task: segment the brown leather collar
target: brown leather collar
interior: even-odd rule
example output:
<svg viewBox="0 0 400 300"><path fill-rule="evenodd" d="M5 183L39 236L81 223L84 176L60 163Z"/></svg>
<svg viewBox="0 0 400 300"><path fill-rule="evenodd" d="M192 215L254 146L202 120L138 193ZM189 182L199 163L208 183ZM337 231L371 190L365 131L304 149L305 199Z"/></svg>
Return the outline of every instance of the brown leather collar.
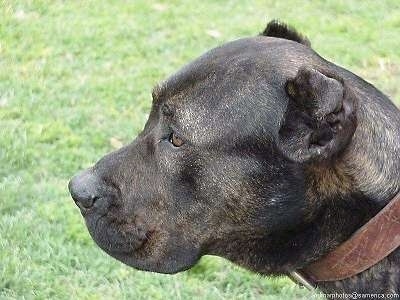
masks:
<svg viewBox="0 0 400 300"><path fill-rule="evenodd" d="M400 192L375 216L353 234L350 238L335 249L317 261L296 272L292 272L290 277L297 282L309 288L316 285L317 282L324 281L332 281L341 280L355 275L360 273L374 265L383 259L400 246Z"/></svg>

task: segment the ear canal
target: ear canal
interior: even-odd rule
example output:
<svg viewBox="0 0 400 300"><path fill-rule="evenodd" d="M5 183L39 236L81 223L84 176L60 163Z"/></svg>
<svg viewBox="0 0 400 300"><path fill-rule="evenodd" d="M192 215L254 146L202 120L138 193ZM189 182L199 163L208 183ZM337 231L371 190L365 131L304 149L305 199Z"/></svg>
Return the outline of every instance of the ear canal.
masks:
<svg viewBox="0 0 400 300"><path fill-rule="evenodd" d="M356 127L356 110L357 102L355 96L351 90L342 79L326 75L317 70L307 67L301 67L294 79L288 79L285 89L290 99L285 116L284 121L279 133L281 147L284 153L290 158L297 161L302 162L332 158L338 155L350 141Z"/></svg>

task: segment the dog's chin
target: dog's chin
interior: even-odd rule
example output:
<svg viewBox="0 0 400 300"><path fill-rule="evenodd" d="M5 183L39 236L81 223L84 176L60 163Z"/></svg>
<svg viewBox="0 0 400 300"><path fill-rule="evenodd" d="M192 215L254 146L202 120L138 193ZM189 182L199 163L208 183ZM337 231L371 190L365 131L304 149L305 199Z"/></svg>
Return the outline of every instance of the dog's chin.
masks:
<svg viewBox="0 0 400 300"><path fill-rule="evenodd" d="M182 255L177 256L172 254L171 257L166 256L161 258L154 257L150 256L137 258L135 253L130 254L120 253L107 253L111 256L115 258L125 264L138 270L145 271L160 273L165 274L173 274L187 270L194 266L199 260L199 256L193 253Z"/></svg>
<svg viewBox="0 0 400 300"><path fill-rule="evenodd" d="M140 237L137 233L122 232L116 225L109 223L105 217L99 217L95 218L86 216L85 219L88 230L92 238L101 249L114 258L129 266L139 270L168 274L174 274L188 269L195 265L201 256L199 249L183 242L180 236L172 237L165 232L160 231L153 229L146 231Z"/></svg>

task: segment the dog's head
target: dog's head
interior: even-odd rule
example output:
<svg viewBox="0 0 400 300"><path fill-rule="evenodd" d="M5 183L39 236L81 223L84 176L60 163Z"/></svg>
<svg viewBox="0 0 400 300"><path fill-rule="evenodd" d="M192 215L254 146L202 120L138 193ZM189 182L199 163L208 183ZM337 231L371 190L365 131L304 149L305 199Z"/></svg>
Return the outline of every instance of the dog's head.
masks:
<svg viewBox="0 0 400 300"><path fill-rule="evenodd" d="M219 255L245 265L249 258L258 259L253 245L268 243L269 236L294 230L306 222L312 212L306 196L305 165L324 162L337 156L350 140L356 125L354 114L356 101L343 81L328 72L328 64L310 49L306 40L283 25L271 23L263 35L231 42L206 53L154 88L152 110L142 133L130 144L105 156L91 168L80 173L72 179L69 186L72 196L80 208L92 237L101 248L114 257L135 268L165 273L173 273L192 267L203 254Z"/></svg>

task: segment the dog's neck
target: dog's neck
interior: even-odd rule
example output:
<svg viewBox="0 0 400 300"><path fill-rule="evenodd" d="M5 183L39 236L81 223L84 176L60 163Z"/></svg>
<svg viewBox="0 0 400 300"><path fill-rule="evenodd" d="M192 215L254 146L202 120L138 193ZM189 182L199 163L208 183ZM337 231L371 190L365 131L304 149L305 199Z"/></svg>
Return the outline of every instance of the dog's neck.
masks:
<svg viewBox="0 0 400 300"><path fill-rule="evenodd" d="M364 195L369 199L382 207L388 203L397 193L400 189L400 112L387 97L378 92L374 99L369 99L359 91L360 101L358 115L358 125L348 149L344 154L341 163L343 168L343 172L352 179L353 190Z"/></svg>
<svg viewBox="0 0 400 300"><path fill-rule="evenodd" d="M339 244L348 238L353 232L364 224L397 195L400 191L400 112L386 96L376 91L376 99L368 99L358 90L359 98L365 100L359 104L358 116L358 125L353 137L345 152L333 162L327 163L318 163L305 167L305 174L308 185L305 197L308 201L311 214L309 218L311 227L315 224L320 230L320 237L315 239L321 241L321 251L326 252L335 244ZM303 259L308 260L305 255Z"/></svg>
<svg viewBox="0 0 400 300"><path fill-rule="evenodd" d="M400 190L400 111L382 94L376 91L376 98L372 100L365 97L361 92L357 90L359 98L365 100L359 104L358 119L358 125L351 142L343 153L335 161L327 163L317 163L305 166L305 174L308 185L305 196L308 202L308 210L310 215L306 216L310 222L307 227L311 228L316 225L319 229L314 235L314 239L322 241L320 252L326 252L334 245L342 242L386 205ZM304 234L309 235L308 229L299 231L298 235L302 240ZM310 260L304 254L303 260Z"/></svg>
<svg viewBox="0 0 400 300"><path fill-rule="evenodd" d="M304 196L308 202L310 212L307 216L304 224L286 232L280 232L275 235L269 235L264 238L239 239L232 241L229 245L223 244L223 250L224 256L237 263L260 273L267 274L287 274L295 270L300 269L317 260L346 240L390 201L400 191L400 111L384 96L379 94L383 99L361 103L358 118L358 127L351 142L344 153L336 163L313 165L305 168L306 181L309 185ZM325 291L354 291L371 280L363 280L363 276L386 278L390 277L391 284L400 284L400 274L396 280L390 273L398 266L393 261L400 260L400 251L398 250L378 264L379 275L373 267L368 275L365 271L359 274L361 283L351 279L349 284L344 281L329 283L325 286L320 286ZM236 249L243 249L239 253ZM214 246L218 248L217 241ZM220 254L216 249L215 254Z"/></svg>
<svg viewBox="0 0 400 300"><path fill-rule="evenodd" d="M305 196L308 202L310 215L306 216L310 222L304 228L288 234L287 238L288 244L303 245L295 248L288 246L296 255L295 259L289 258L285 265L288 270L300 268L322 256L350 237L352 233L363 225L396 196L400 191L400 111L387 97L371 86L367 89L359 89L355 85L354 90L359 100L357 117L358 125L351 141L344 152L333 162L325 163L316 163L305 167L305 174L308 185Z"/></svg>
<svg viewBox="0 0 400 300"><path fill-rule="evenodd" d="M312 166L307 171L310 184L307 194L308 200L312 202L312 206L317 208L320 204L319 214L314 215L309 228L295 236L301 239L304 233L314 235L314 247L305 247L298 259L305 266L310 259L315 260L313 248L318 247L320 256L325 253L332 250L337 245L348 239L353 232L360 227L393 199L400 190L400 112L384 95L377 93L378 98L373 101L365 101L360 104L358 115L358 126L353 138L347 149L335 164ZM372 277L389 277L400 255L400 251L397 251L380 263L375 270L371 268L366 275L367 271L361 273L351 280L346 280L338 282L323 283L319 286L326 290L331 291L339 290L344 291L354 284L353 288L357 287L355 279L359 280L359 286L364 275ZM395 285L400 283L398 277Z"/></svg>
<svg viewBox="0 0 400 300"><path fill-rule="evenodd" d="M230 257L237 262L263 274L285 274L301 268L318 259L349 238L353 233L370 219L398 193L400 189L400 111L386 99L375 102L366 102L361 104L358 119L358 128L347 150L335 164L314 165L306 168L305 172L309 186L305 195L312 213L306 217L308 221L301 228L297 226L294 230L268 237L264 240L256 240L238 241L232 244L233 248L246 249L251 254L245 257ZM325 287L324 291L348 291L352 288L351 284L344 286L343 282L332 282L330 287ZM394 262L381 262L390 264L387 269L393 268ZM396 254L397 260L400 253ZM393 271L389 270L387 275Z"/></svg>

